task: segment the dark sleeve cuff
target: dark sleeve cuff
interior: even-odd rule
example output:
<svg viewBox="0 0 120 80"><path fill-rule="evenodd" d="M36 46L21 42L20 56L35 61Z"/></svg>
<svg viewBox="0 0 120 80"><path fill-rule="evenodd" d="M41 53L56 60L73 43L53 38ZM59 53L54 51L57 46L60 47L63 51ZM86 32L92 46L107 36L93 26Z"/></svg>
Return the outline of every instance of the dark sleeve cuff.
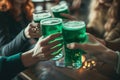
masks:
<svg viewBox="0 0 120 80"><path fill-rule="evenodd" d="M13 67L16 67L14 69L19 72L25 69L24 65L23 64L21 58L21 54L23 53L18 53L18 54L11 56L7 58L7 62L9 62L9 64L13 64L12 68Z"/></svg>
<svg viewBox="0 0 120 80"><path fill-rule="evenodd" d="M20 32L20 36L21 35L23 40L28 40L28 39L25 35L24 33L25 29L24 29Z"/></svg>
<svg viewBox="0 0 120 80"><path fill-rule="evenodd" d="M5 80L10 79L16 76L17 74L26 69L26 67L24 67L24 66L21 59L21 54L23 53L18 53L18 54L10 56L11 57L5 57L1 60L3 60L2 68L1 66L1 72L0 72L2 76L4 79Z"/></svg>

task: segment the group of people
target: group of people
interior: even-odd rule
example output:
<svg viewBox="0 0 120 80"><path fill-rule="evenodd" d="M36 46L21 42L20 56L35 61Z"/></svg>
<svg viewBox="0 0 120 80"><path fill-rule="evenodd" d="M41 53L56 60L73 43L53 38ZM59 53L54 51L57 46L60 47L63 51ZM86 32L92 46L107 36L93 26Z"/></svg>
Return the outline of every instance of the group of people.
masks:
<svg viewBox="0 0 120 80"><path fill-rule="evenodd" d="M120 51L120 45L119 47L120 40L119 42L120 34L120 15L119 17L120 9L120 1L118 0L92 0L91 4L90 5L90 12L89 14L87 28L88 32L89 32L100 38L104 39L106 43L106 46L114 50L119 51Z"/></svg>
<svg viewBox="0 0 120 80"><path fill-rule="evenodd" d="M51 48L54 46L55 46L60 43L60 41L56 41L51 43L48 42L55 39L54 38L58 37L61 35L59 34L55 34L51 35L48 37L43 39L39 33L40 32L39 27L37 23L32 22L32 13L34 9L34 6L31 0L1 0L0 3L0 56L0 79L3 80L9 80L22 71L33 64L41 60L48 60L54 56L49 53L51 53L59 49L59 47Z"/></svg>
<svg viewBox="0 0 120 80"><path fill-rule="evenodd" d="M110 49L114 51L114 53L112 55L113 59L116 54L116 57L117 55L116 60L113 65L114 65L114 68L118 74L119 72L119 57L120 45L119 47L120 39L120 14L119 16L120 12L120 1L118 0L91 0L90 6L89 9L90 10L89 14L87 27L87 31L97 37L104 45L105 46ZM110 54L106 57L108 57L111 58L109 56ZM106 60L110 60L107 58L106 58ZM109 61L113 61L112 59ZM98 58L101 56L97 57ZM102 53L104 53L103 51ZM104 55L105 57L105 54ZM104 60L104 57L103 58Z"/></svg>
<svg viewBox="0 0 120 80"><path fill-rule="evenodd" d="M0 0L0 56L0 79L5 80L10 80L20 72L40 61L47 60L48 60L54 57L56 55L51 55L51 53L60 49L62 47L58 47L52 48L55 46L61 42L62 41L55 41L51 43L48 42L62 35L60 33L54 34L51 35L45 38L42 38L39 28L39 24L32 22L32 13L34 9L34 6L31 0ZM93 34L93 35L87 33L88 37L88 43L81 44L77 43L71 43L67 45L68 48L73 49L82 49L89 53L85 55L89 54L93 55L98 59L109 64L114 67L113 69L115 70L117 74L120 74L120 54L118 51L120 51L119 44L119 40L120 35L119 24L120 17L119 14L120 10L119 5L120 7L120 1L118 0L92 0L90 9L89 22L87 26L87 31ZM62 16L65 16L69 18L73 18L72 17L65 14L65 15ZM97 35L93 36L96 32L98 33ZM103 38L104 39L99 39L99 38Z"/></svg>

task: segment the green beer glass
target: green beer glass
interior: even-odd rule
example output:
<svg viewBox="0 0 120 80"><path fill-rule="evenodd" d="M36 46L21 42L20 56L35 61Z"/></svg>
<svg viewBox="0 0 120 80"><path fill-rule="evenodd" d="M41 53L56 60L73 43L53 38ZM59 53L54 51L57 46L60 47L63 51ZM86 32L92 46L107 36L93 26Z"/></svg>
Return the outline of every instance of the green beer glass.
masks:
<svg viewBox="0 0 120 80"><path fill-rule="evenodd" d="M63 32L62 31L62 28L63 24L62 23L62 19L58 18L49 18L41 20L40 25L41 23L42 33L43 37L46 37L52 34L59 33ZM56 56L51 60L57 60L63 57L63 54L61 53L62 49L62 47L61 48L61 49L51 54L56 55ZM64 38L60 37L55 40L60 40ZM58 46L62 46L63 45L62 43L60 44L58 44ZM55 54L59 54L57 55Z"/></svg>
<svg viewBox="0 0 120 80"><path fill-rule="evenodd" d="M74 42L83 43L87 41L86 30L86 26L84 22L85 21L69 21L65 23L62 29L62 32L64 43L65 56L64 61L65 66L68 67L77 69L81 67L82 66L82 62L81 57L84 52L84 51L80 49L72 50L67 48L67 44Z"/></svg>
<svg viewBox="0 0 120 80"><path fill-rule="evenodd" d="M33 13L33 21L36 23L40 23L40 22L42 19L51 18L52 16L50 12L51 11L45 10L35 10Z"/></svg>
<svg viewBox="0 0 120 80"><path fill-rule="evenodd" d="M69 12L69 10L67 4L60 4L58 5L57 5L51 8L51 9L53 13L54 17L61 18L65 19L65 17L64 17L59 14L64 13L68 14Z"/></svg>

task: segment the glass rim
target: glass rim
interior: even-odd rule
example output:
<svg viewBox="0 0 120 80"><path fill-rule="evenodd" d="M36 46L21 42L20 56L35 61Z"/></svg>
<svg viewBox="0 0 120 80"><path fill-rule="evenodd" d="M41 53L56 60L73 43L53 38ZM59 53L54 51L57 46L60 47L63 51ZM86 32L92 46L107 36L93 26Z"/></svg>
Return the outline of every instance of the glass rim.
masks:
<svg viewBox="0 0 120 80"><path fill-rule="evenodd" d="M35 10L34 9L33 14L42 13L51 13L50 10Z"/></svg>
<svg viewBox="0 0 120 80"><path fill-rule="evenodd" d="M81 29L83 28L86 27L85 21L82 21L82 20L70 20L64 23L63 23L63 29L66 29L66 30L78 30L78 29ZM75 25L72 26L77 26L77 27L72 27L70 24L71 24L72 21L72 25L74 23ZM75 22L80 23L76 25ZM68 26L67 26L68 25ZM70 26L69 25L70 25ZM69 27L68 26L69 26Z"/></svg>
<svg viewBox="0 0 120 80"><path fill-rule="evenodd" d="M52 17L52 15L50 11L48 10L35 10L38 12L33 12L33 20L35 20L47 18Z"/></svg>
<svg viewBox="0 0 120 80"><path fill-rule="evenodd" d="M62 23L62 19L60 18L47 18L40 21L41 26L42 25L47 25L45 26L50 25L48 26L53 25L61 24ZM48 21L50 20L60 20L56 23L52 24L46 24L43 22Z"/></svg>
<svg viewBox="0 0 120 80"><path fill-rule="evenodd" d="M51 10L54 12L60 12L69 8L68 7L67 5L63 6L62 4L60 5L61 4L51 7ZM61 7L64 7L62 10ZM57 9L58 11L56 11ZM59 10L59 9L60 9L61 10Z"/></svg>

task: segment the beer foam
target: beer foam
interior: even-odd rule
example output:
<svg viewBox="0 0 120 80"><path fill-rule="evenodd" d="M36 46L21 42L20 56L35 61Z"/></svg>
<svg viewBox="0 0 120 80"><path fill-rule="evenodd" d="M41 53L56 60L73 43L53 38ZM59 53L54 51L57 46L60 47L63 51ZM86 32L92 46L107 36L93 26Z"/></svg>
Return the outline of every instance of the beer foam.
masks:
<svg viewBox="0 0 120 80"><path fill-rule="evenodd" d="M39 14L40 13L33 15L34 17L33 18L34 20L38 19L42 19L47 18L53 16L49 13L41 13Z"/></svg>
<svg viewBox="0 0 120 80"><path fill-rule="evenodd" d="M75 30L80 29L85 27L85 22L83 21L69 21L65 23L63 27L64 29L71 30Z"/></svg>
<svg viewBox="0 0 120 80"><path fill-rule="evenodd" d="M68 9L68 6L63 4L64 5L58 5L51 8L53 10L51 11L58 12Z"/></svg>
<svg viewBox="0 0 120 80"><path fill-rule="evenodd" d="M58 18L49 18L41 20L41 24L44 25L54 25L62 23L62 19Z"/></svg>

